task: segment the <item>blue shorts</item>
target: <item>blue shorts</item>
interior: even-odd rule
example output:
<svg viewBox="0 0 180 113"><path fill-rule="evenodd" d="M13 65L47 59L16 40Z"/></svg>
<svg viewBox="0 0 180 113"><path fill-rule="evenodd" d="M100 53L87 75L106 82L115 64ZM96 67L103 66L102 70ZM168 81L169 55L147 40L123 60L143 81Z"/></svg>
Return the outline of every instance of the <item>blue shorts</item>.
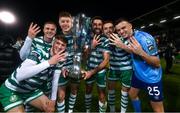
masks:
<svg viewBox="0 0 180 113"><path fill-rule="evenodd" d="M155 83L146 83L140 80L134 75L132 77L131 85L132 87L145 90L147 92L150 99L150 100L155 102L159 102L163 100L162 87L162 81L160 80L159 82Z"/></svg>

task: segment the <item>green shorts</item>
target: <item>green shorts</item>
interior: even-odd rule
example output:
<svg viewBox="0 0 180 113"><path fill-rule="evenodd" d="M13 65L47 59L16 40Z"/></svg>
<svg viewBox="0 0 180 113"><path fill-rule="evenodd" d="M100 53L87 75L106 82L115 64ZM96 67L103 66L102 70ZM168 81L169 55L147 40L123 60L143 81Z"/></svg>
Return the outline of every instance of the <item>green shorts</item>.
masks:
<svg viewBox="0 0 180 113"><path fill-rule="evenodd" d="M105 88L106 86L106 69L104 69L102 70L96 74L91 76L90 78L86 80L86 84L89 85L94 83L96 79L97 86L101 88Z"/></svg>
<svg viewBox="0 0 180 113"><path fill-rule="evenodd" d="M124 87L129 87L127 88L131 87L131 82L133 71L134 70L127 70L123 71L118 71L120 72L114 71L109 71L108 80L111 81L115 81L119 80Z"/></svg>
<svg viewBox="0 0 180 113"><path fill-rule="evenodd" d="M26 93L22 93L16 92L12 90L11 90L8 88L3 84L0 88L0 101L4 109L4 111L7 111L11 109L20 105L24 105L24 103L28 103L37 98L41 96L42 94L43 96L43 92L39 91L41 90L36 90L32 92Z"/></svg>

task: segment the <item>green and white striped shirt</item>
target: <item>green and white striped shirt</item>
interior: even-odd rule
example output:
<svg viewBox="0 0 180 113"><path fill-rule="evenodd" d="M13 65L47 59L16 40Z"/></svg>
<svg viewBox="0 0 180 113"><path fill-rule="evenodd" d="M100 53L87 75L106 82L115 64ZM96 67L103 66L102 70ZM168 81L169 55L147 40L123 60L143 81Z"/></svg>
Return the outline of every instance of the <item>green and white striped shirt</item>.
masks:
<svg viewBox="0 0 180 113"><path fill-rule="evenodd" d="M132 69L132 62L130 54L124 50L120 48L113 46L109 47L111 48L110 51L111 49L110 56L110 71L118 71L116 72L121 71ZM127 40L128 39L125 39L121 37L120 38L124 44L128 45L129 44Z"/></svg>
<svg viewBox="0 0 180 113"><path fill-rule="evenodd" d="M46 64L45 63L50 57L50 53L44 54L42 50L38 49L36 49L32 51L28 57L27 60L24 61L11 75L5 82L5 85L10 89L14 91L15 91L23 93L29 92L33 91L37 89L40 89L43 84L48 82L50 78L52 81L52 77L50 73L53 71L49 68L49 64ZM34 69L30 67L32 66L36 66L41 63L44 63L45 65L40 68L39 70L40 72L36 74L29 78L20 80L17 79L17 73L21 76L22 73L22 77L23 76L26 70L20 71L20 68L28 69L32 71ZM26 63L29 59L31 61L35 64L34 65ZM37 69L39 68L38 66ZM26 68L27 67L29 68Z"/></svg>
<svg viewBox="0 0 180 113"><path fill-rule="evenodd" d="M93 69L97 67L103 60L104 59L103 54L105 52L110 52L109 47L109 40L103 35L101 35L100 38L100 44L96 46L96 48L92 50L90 56L88 60L88 67L89 69Z"/></svg>

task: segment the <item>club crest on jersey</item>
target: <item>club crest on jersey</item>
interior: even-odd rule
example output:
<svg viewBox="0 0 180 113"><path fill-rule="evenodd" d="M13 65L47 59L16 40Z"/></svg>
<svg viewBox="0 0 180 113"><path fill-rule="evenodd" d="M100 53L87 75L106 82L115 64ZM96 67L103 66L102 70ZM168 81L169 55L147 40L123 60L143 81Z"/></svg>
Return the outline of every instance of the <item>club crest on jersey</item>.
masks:
<svg viewBox="0 0 180 113"><path fill-rule="evenodd" d="M148 45L148 50L150 51L154 50L155 47L154 46L150 39L146 39L147 47Z"/></svg>
<svg viewBox="0 0 180 113"><path fill-rule="evenodd" d="M14 102L17 101L18 97L16 95L12 95L9 100L10 102Z"/></svg>
<svg viewBox="0 0 180 113"><path fill-rule="evenodd" d="M147 45L152 45L152 44L151 40L147 39L146 40Z"/></svg>

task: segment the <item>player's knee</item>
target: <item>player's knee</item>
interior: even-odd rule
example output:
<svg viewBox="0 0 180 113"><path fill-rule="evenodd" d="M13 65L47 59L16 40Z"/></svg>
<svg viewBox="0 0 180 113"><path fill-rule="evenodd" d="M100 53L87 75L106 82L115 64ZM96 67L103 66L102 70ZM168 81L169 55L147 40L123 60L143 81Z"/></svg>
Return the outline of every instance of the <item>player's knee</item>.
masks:
<svg viewBox="0 0 180 113"><path fill-rule="evenodd" d="M135 91L129 90L128 94L129 92L129 96L132 100L137 99L138 99L138 97L137 93L133 92Z"/></svg>
<svg viewBox="0 0 180 113"><path fill-rule="evenodd" d="M99 99L103 104L106 100L105 94L100 93L99 95Z"/></svg>
<svg viewBox="0 0 180 113"><path fill-rule="evenodd" d="M106 99L102 97L99 97L99 101L102 101L100 102L105 103Z"/></svg>
<svg viewBox="0 0 180 113"><path fill-rule="evenodd" d="M65 98L65 95L63 94L59 94L58 97L58 102L62 102Z"/></svg>
<svg viewBox="0 0 180 113"><path fill-rule="evenodd" d="M163 113L164 112L164 108L163 103L162 101L158 102L155 102L151 101L151 105L154 111L155 112L159 112Z"/></svg>
<svg viewBox="0 0 180 113"><path fill-rule="evenodd" d="M71 89L71 92L73 95L77 95L77 89L73 89L72 91Z"/></svg>
<svg viewBox="0 0 180 113"><path fill-rule="evenodd" d="M86 94L91 94L92 90L92 87L90 86L86 86Z"/></svg>
<svg viewBox="0 0 180 113"><path fill-rule="evenodd" d="M129 87L125 87L123 86L121 90L125 92L129 92L130 88Z"/></svg>

